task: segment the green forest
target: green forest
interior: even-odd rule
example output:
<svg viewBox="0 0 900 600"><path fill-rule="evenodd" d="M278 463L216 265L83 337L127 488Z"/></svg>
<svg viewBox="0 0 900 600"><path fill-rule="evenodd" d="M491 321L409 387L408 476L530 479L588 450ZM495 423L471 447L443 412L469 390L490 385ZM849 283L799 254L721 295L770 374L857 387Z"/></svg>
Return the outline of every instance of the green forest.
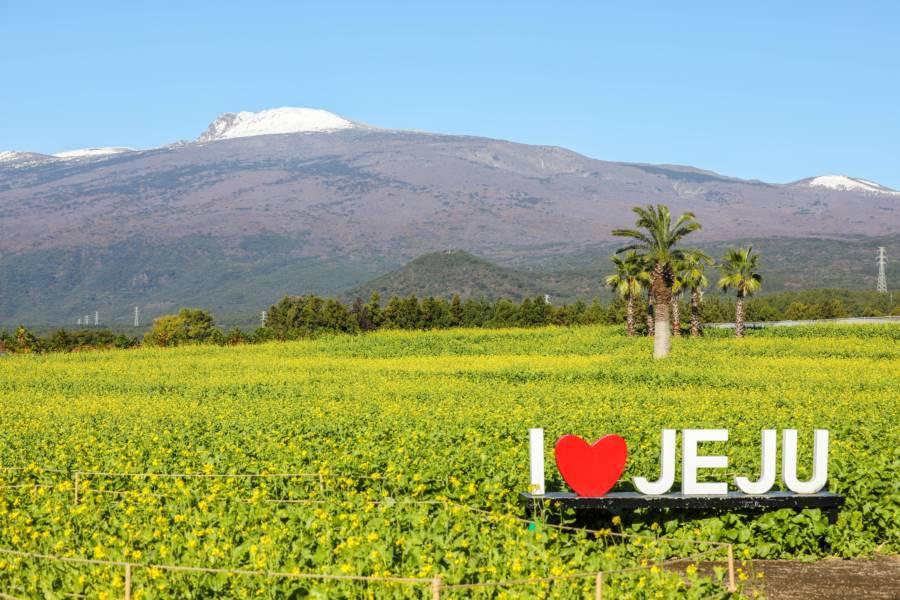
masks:
<svg viewBox="0 0 900 600"><path fill-rule="evenodd" d="M542 295L522 301L450 298L393 296L385 301L375 292L366 302L359 298L350 303L311 295L286 297L268 309L266 326L251 330L220 328L209 311L198 309L182 309L179 313L158 318L143 337L138 331L115 331L103 328L84 327L71 330L61 329L40 336L23 325L13 331L0 331L0 352L65 352L89 349L134 347L142 343L159 346L205 343L222 345L306 338L339 333L354 334L383 329L406 330L432 330L458 327L469 328L533 327L548 325L570 326L626 323L626 304L624 299L556 304L547 303ZM759 295L746 300L746 318L747 322L790 320L803 320L900 315L900 306L892 302L892 296L869 291L822 289ZM704 295L700 311L702 323L729 323L735 318L735 298L711 292ZM647 335L647 300L634 306L637 334ZM681 314L689 314L689 298L678 299ZM681 323L680 327L687 333L690 323Z"/></svg>

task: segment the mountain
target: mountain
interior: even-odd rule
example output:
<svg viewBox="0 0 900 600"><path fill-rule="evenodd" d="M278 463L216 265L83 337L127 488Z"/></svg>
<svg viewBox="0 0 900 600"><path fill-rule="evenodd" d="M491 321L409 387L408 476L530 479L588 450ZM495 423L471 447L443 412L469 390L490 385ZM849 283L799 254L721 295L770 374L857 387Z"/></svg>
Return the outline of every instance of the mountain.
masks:
<svg viewBox="0 0 900 600"><path fill-rule="evenodd" d="M360 298L367 299L376 291L385 299L393 295L404 296L414 294L420 297L450 297L457 293L463 298L507 298L519 300L525 297L532 297L555 291L540 275L501 266L460 250L447 250L423 255L397 269L364 284L345 294L346 299Z"/></svg>
<svg viewBox="0 0 900 600"><path fill-rule="evenodd" d="M317 109L284 107L286 108L270 109L255 113L251 112L227 113L216 119L198 139L199 143L225 139L263 135L334 131L356 127L354 123L330 112Z"/></svg>
<svg viewBox="0 0 900 600"><path fill-rule="evenodd" d="M577 290L597 290L597 279L568 265L582 257L597 271L613 248L610 230L634 223L630 206L664 201L675 211L693 210L705 227L696 242L709 243L752 237L757 240L811 238L857 243L866 236L891 236L900 230L900 196L877 184L847 177L866 189L820 177L784 185L744 180L690 167L600 161L557 147L527 145L494 139L374 128L321 110L280 108L256 113L228 113L213 121L198 140L145 150L60 156L6 151L0 157L0 326L20 321L68 323L88 311L99 310L111 320L129 322L134 304L141 305L147 318L185 304L205 306L222 313L255 313L285 293L342 294L427 252L459 247L504 266L529 271L550 264L578 280ZM796 265L798 269L820 268L816 262ZM897 256L889 243L888 256Z"/></svg>

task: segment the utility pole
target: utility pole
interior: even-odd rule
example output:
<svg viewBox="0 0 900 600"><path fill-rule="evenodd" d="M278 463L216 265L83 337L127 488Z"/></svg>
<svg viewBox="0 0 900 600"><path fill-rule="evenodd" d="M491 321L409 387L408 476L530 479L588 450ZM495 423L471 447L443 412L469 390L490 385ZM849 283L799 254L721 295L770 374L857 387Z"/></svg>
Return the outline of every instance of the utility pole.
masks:
<svg viewBox="0 0 900 600"><path fill-rule="evenodd" d="M879 247L877 255L878 275L876 290L878 293L887 294L887 287L885 269L886 260L884 247Z"/></svg>
<svg viewBox="0 0 900 600"><path fill-rule="evenodd" d="M136 328L140 326L140 315L139 306L136 305L134 308L134 327L137 327Z"/></svg>

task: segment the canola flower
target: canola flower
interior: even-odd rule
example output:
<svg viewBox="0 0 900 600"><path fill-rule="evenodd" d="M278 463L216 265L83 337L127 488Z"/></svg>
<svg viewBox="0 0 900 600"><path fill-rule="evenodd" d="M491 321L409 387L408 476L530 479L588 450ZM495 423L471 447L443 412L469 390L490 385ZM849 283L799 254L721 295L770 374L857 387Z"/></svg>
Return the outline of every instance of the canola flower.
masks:
<svg viewBox="0 0 900 600"><path fill-rule="evenodd" d="M732 542L740 559L850 555L900 551L900 499L892 478L900 457L897 422L900 381L900 327L824 327L756 333L745 339L679 340L668 362L647 361L648 340L626 338L611 328L393 332L236 348L198 347L76 354L8 356L0 364L0 548L160 565L177 564L309 573L442 577L447 584L572 575L647 565L641 573L610 576L607 587L640 598L721 595L722 588L687 566L690 584L655 563L694 551L665 537ZM776 511L754 516L727 514L685 521L666 514L611 519L604 531L649 535L624 544L609 535L588 535L523 524L516 495L527 487L527 428L543 426L549 440L568 432L591 438L614 432L628 440L630 455L625 477L656 474L661 428L721 427L730 429L728 476L754 475L759 465L759 431L764 428L795 428L801 431L801 468L808 468L813 428L832 430L830 489L847 494L847 505L833 526L820 511ZM211 597L280 598L298 591L332 597L422 597L422 590L402 586L174 573L150 566L135 571L136 598ZM114 568L56 564L0 555L0 591L35 598L69 594L122 596L122 571ZM501 588L483 597L581 598L591 593L593 581L587 577ZM473 513L455 503L483 508L490 514ZM77 505L72 473L80 470Z"/></svg>

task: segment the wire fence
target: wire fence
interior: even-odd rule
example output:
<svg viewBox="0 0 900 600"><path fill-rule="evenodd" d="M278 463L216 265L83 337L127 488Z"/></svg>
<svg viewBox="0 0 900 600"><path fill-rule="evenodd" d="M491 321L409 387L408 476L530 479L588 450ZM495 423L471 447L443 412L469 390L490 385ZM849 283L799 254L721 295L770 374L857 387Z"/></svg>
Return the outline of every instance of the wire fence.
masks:
<svg viewBox="0 0 900 600"><path fill-rule="evenodd" d="M419 587L434 600L455 591L506 588L551 584L555 582L592 579L595 599L603 599L605 582L614 577L638 572L671 567L679 563L709 561L716 556L725 561L727 576L723 584L729 593L737 590L733 545L728 543L624 533L603 529L599 530L541 521L541 526L569 532L580 532L598 538L613 538L700 547L707 549L673 559L659 560L621 569L492 581L448 583L439 574L429 578L316 573L290 573L271 570L207 567L186 565L146 563L63 556L0 547L0 555L62 563L101 566L122 570L125 599L133 598L135 571L154 569L158 571L275 579L362 582L369 584L386 584ZM71 482L73 503L77 505L83 501L86 494L103 494L126 498L144 496L169 499L174 495L154 494L145 490L109 490L90 487L88 478L97 477L144 479L292 479L312 481L323 487L328 479L372 480L377 478L342 474L304 473L127 473L81 470L66 470L29 466L25 467L0 467L0 473L51 474L62 480L55 484L32 482L0 486L0 490L58 489L63 482ZM364 503L372 505L443 505L446 509L455 508L475 515L485 520L506 520L531 525L535 523L535 518L530 519L507 513L501 513L448 499L388 499L378 500L366 499ZM312 498L241 498L243 502L262 501L280 504L327 503L333 500ZM0 592L0 600L19 598L7 592Z"/></svg>
<svg viewBox="0 0 900 600"><path fill-rule="evenodd" d="M708 551L692 557L660 561L645 565L613 570L577 573L555 576L532 577L506 580L451 584L445 583L440 575L429 578L351 575L283 572L271 570L256 570L202 567L181 565L102 560L70 557L0 548L0 555L66 563L119 568L123 571L124 600L132 600L134 593L134 574L138 569L199 574L270 578L286 580L307 580L361 582L368 584L397 584L417 587L430 592L432 600L440 600L442 594L456 591L538 585L552 582L585 579L593 580L594 595L597 600L602 600L605 582L615 576L663 568L688 561L695 562L712 556L718 549ZM19 600L15 596L0 592L0 599L9 598ZM728 591L735 592L737 588L729 583Z"/></svg>

